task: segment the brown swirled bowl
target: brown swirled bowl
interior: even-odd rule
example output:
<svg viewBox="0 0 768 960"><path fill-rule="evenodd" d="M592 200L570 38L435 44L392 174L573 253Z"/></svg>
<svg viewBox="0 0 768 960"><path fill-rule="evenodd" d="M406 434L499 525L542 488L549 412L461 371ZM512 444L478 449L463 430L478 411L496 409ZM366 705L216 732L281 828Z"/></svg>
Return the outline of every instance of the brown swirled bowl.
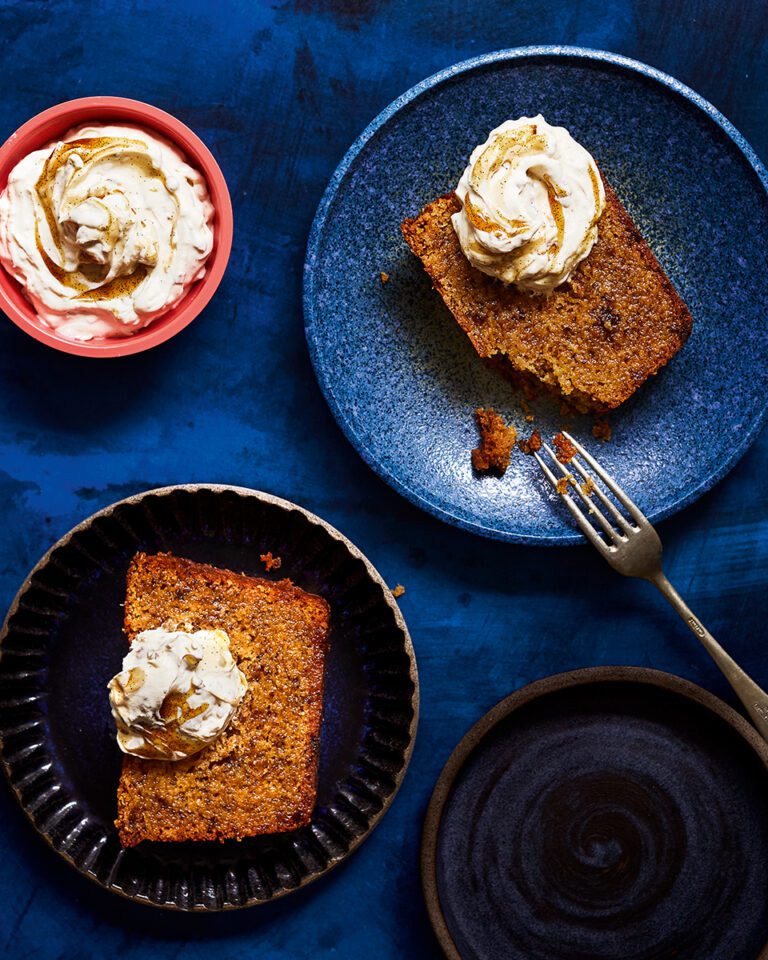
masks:
<svg viewBox="0 0 768 960"><path fill-rule="evenodd" d="M572 672L533 683L504 700L472 728L451 757L436 786L425 823L422 860L424 890L433 927L450 960L762 960L768 956L768 746L742 717L717 698L685 680L653 670L607 667Z"/></svg>

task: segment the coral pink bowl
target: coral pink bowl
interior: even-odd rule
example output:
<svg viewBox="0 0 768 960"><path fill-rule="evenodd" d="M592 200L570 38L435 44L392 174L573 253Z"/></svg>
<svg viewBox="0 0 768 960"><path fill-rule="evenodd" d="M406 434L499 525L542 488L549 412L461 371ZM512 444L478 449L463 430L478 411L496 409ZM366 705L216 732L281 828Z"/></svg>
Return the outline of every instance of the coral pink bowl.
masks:
<svg viewBox="0 0 768 960"><path fill-rule="evenodd" d="M87 97L62 103L43 111L19 128L0 148L0 191L4 190L10 171L27 154L48 144L71 128L90 121L101 123L115 121L143 126L157 132L180 148L190 163L204 174L215 211L213 223L214 241L204 277L193 285L180 302L145 328L130 336L114 338L95 338L90 341L71 341L57 335L55 331L42 323L24 294L21 285L0 266L0 307L14 323L34 338L61 351L82 356L99 357L123 356L144 351L169 339L193 320L210 301L224 274L231 250L233 230L232 207L225 179L214 157L202 141L180 121L158 108L135 100L117 97Z"/></svg>

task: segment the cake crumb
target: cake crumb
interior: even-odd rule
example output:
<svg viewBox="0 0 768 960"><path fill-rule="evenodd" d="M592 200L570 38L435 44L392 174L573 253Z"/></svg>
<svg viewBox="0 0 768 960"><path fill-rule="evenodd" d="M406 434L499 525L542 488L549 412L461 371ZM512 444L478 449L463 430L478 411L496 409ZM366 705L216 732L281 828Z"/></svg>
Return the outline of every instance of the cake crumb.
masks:
<svg viewBox="0 0 768 960"><path fill-rule="evenodd" d="M612 429L606 418L597 418L594 422L591 432L593 437L606 441L610 441L612 434Z"/></svg>
<svg viewBox="0 0 768 960"><path fill-rule="evenodd" d="M393 588L391 592L393 597L397 599L401 597L405 594L405 588L402 584L398 584Z"/></svg>
<svg viewBox="0 0 768 960"><path fill-rule="evenodd" d="M271 551L260 555L260 559L268 572L274 569L278 569L281 567L282 561L280 557L273 556L272 552Z"/></svg>
<svg viewBox="0 0 768 960"><path fill-rule="evenodd" d="M594 491L595 487L594 481L592 477L589 477L581 486L581 490L585 497L590 497Z"/></svg>
<svg viewBox="0 0 768 960"><path fill-rule="evenodd" d="M517 438L517 433L514 426L507 426L501 416L492 408L478 408L475 412L477 424L481 439L480 446L471 451L471 457L473 468L479 473L494 472L501 477L509 466L511 454Z"/></svg>
<svg viewBox="0 0 768 960"><path fill-rule="evenodd" d="M567 492L568 483L573 479L570 475L565 475L557 480L556 485L556 489L558 494L565 495Z"/></svg>
<svg viewBox="0 0 768 960"><path fill-rule="evenodd" d="M560 463L565 464L569 463L578 452L572 442L560 431L553 439L553 444L555 448L557 459Z"/></svg>
<svg viewBox="0 0 768 960"><path fill-rule="evenodd" d="M518 442L518 447L524 454L531 455L538 451L542 447L542 442L539 430L536 428L527 440L522 440Z"/></svg>
<svg viewBox="0 0 768 960"><path fill-rule="evenodd" d="M521 397L521 405L526 422L530 423L534 422L534 416L527 401L525 397Z"/></svg>
<svg viewBox="0 0 768 960"><path fill-rule="evenodd" d="M382 284L386 284L389 280L390 279L389 274L383 271L381 271L379 275L380 276L380 280Z"/></svg>

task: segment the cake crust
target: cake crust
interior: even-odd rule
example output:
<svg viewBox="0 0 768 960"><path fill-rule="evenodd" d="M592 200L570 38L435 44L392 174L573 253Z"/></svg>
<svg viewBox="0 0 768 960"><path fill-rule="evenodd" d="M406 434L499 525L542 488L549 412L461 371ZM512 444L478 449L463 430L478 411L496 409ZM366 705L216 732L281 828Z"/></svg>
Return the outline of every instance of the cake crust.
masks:
<svg viewBox="0 0 768 960"><path fill-rule="evenodd" d="M482 273L468 263L450 219L462 206L453 192L428 204L419 215L402 223L402 233L414 253L420 258L435 287L479 354L520 384L538 381L564 398L581 412L604 412L620 405L676 354L690 336L692 316L609 184L604 181L606 202L598 227L598 239L590 254L577 267L570 280L545 297L527 294Z"/></svg>
<svg viewBox="0 0 768 960"><path fill-rule="evenodd" d="M322 715L323 679L330 611L325 600L295 587L289 580L276 582L250 577L165 554L151 556L139 552L132 561L127 576L124 628L130 640L143 630L169 625L187 630L222 628L229 634L232 653L250 685L234 718L213 744L189 758L176 762L157 761L125 756L118 788L116 825L123 847L144 841L222 840L291 830L309 822L315 802L319 737Z"/></svg>

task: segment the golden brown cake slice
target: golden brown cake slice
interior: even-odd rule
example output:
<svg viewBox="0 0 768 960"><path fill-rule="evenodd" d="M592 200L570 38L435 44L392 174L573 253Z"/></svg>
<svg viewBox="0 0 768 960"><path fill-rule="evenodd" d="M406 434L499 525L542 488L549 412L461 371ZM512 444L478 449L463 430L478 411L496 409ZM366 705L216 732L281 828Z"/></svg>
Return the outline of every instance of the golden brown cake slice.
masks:
<svg viewBox="0 0 768 960"><path fill-rule="evenodd" d="M132 561L126 578L125 629L130 639L143 630L169 625L175 629L223 629L228 633L232 652L249 685L234 719L213 744L193 756L175 763L125 756L118 789L116 826L123 846L132 846L145 839L166 841L227 839L287 831L308 823L315 803L319 736L322 714L323 678L330 610L325 600L293 586L288 580L274 582L245 576L165 554L150 556L139 552Z"/></svg>
<svg viewBox="0 0 768 960"><path fill-rule="evenodd" d="M529 295L486 275L471 265L462 250L450 218L461 206L453 192L432 202L415 218L403 221L402 232L411 249L421 260L434 285L480 356L496 363L516 382L538 381L557 392L578 410L601 412L616 407L630 397L649 376L656 373L685 343L693 327L691 315L611 187L605 182L606 205L599 222L597 243L569 280L547 296Z"/></svg>

